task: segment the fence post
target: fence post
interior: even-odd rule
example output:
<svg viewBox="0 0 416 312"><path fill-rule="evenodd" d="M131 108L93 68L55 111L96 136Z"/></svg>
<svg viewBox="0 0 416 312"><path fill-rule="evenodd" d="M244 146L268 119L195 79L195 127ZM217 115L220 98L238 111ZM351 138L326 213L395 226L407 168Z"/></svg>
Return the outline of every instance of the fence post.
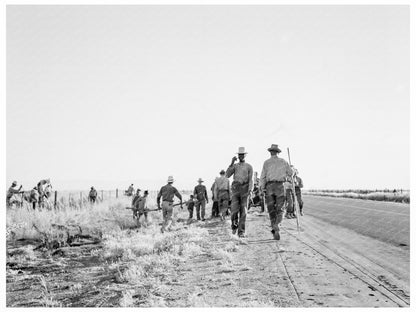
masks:
<svg viewBox="0 0 416 312"><path fill-rule="evenodd" d="M118 198L118 189L116 189L116 198Z"/></svg>
<svg viewBox="0 0 416 312"><path fill-rule="evenodd" d="M101 190L101 196L102 194L101 198L102 202L104 200L103 195L103 190Z"/></svg>
<svg viewBox="0 0 416 312"><path fill-rule="evenodd" d="M57 192L55 189L54 196L54 208L56 211L57 201Z"/></svg>

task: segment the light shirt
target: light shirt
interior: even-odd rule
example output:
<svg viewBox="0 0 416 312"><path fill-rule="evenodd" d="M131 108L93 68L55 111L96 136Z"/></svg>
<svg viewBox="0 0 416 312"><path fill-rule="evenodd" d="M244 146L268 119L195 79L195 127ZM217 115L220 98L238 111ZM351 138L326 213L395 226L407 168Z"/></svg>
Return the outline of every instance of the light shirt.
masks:
<svg viewBox="0 0 416 312"><path fill-rule="evenodd" d="M234 182L238 182L242 184L249 183L249 191L253 190L252 189L253 183L252 179L253 175L253 170L251 165L245 162L238 162L233 165L228 167L226 173L226 177L228 178L234 175L233 180Z"/></svg>
<svg viewBox="0 0 416 312"><path fill-rule="evenodd" d="M292 177L293 171L287 162L282 158L277 157L277 155L273 155L267 160L264 163L260 179L260 188L264 191L267 182L274 181L284 181L288 175Z"/></svg>
<svg viewBox="0 0 416 312"><path fill-rule="evenodd" d="M173 199L176 194L176 197L182 201L182 197L175 187L170 184L167 184L161 188L157 196L157 201L158 205L160 202L160 198L162 198L162 202L163 201L173 202Z"/></svg>

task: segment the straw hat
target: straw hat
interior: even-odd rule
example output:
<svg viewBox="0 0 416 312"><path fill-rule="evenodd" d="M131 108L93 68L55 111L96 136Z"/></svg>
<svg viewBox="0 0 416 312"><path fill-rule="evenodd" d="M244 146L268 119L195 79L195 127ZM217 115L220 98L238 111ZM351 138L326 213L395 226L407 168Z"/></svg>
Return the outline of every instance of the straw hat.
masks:
<svg viewBox="0 0 416 312"><path fill-rule="evenodd" d="M172 182L173 184L174 180L173 176L169 176L167 182L170 183Z"/></svg>
<svg viewBox="0 0 416 312"><path fill-rule="evenodd" d="M277 144L272 144L270 148L268 148L269 153L271 151L275 151L279 153L281 152L281 151L278 146Z"/></svg>
<svg viewBox="0 0 416 312"><path fill-rule="evenodd" d="M239 147L238 150L237 154L247 154L247 152L245 152L245 147Z"/></svg>
<svg viewBox="0 0 416 312"><path fill-rule="evenodd" d="M202 182L200 183L204 182L200 177L197 182Z"/></svg>

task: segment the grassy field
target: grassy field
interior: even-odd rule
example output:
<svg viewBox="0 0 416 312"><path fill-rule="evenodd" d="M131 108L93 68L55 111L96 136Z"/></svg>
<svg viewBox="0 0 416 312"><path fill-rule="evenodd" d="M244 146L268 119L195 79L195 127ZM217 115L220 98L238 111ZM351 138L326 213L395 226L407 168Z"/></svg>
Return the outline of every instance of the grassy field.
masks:
<svg viewBox="0 0 416 312"><path fill-rule="evenodd" d="M167 285L174 285L178 267L200 254L207 254L226 263L230 262L239 240L230 236L230 241L221 248L213 246L207 230L187 220L187 209L175 209L173 227L172 231L162 234L160 230L162 219L161 211L149 213L148 223L143 221L138 227L132 216L132 212L124 208L130 204L131 198L110 199L95 205L89 205L81 209L70 208L54 210L11 209L7 211L6 225L8 230L7 247L7 306L116 306L123 307L142 306L146 307L165 306ZM74 280L64 288L64 275L54 274L53 267L74 259L90 263L92 269L75 281L76 272L69 277ZM184 302L184 306L203 305L190 293ZM155 193L151 193L149 208L155 208ZM92 282L96 276L101 276L100 281ZM17 287L21 292L13 291ZM110 298L108 289L112 289ZM55 290L57 283L60 288ZM67 267L72 270L77 268Z"/></svg>
<svg viewBox="0 0 416 312"><path fill-rule="evenodd" d="M383 201L388 201L404 203L410 203L410 191L406 190L398 191L394 192L390 190L328 190L304 190L302 193L306 195L311 195L324 196L335 197L350 198L370 200Z"/></svg>

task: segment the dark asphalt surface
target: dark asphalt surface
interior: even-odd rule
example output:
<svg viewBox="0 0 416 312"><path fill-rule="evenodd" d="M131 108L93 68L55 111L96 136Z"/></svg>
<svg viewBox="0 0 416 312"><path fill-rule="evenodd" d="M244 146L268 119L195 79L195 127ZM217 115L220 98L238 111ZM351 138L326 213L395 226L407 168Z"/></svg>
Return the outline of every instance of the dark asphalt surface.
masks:
<svg viewBox="0 0 416 312"><path fill-rule="evenodd" d="M317 196L303 195L304 205L304 213L323 220L332 224L338 225L353 230L358 233L365 235L399 246L409 248L410 244L410 205L391 202L383 202L366 200Z"/></svg>

